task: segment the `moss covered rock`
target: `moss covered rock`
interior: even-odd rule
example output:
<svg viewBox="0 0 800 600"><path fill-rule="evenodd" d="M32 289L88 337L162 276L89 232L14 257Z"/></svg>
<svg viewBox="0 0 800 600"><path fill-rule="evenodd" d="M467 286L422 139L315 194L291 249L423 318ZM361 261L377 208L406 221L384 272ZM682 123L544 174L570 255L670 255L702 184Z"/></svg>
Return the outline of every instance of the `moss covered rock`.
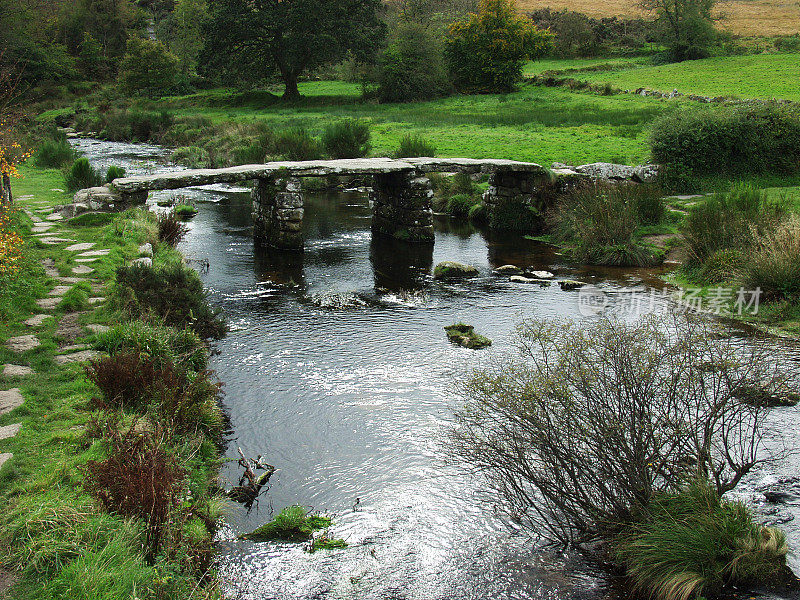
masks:
<svg viewBox="0 0 800 600"><path fill-rule="evenodd" d="M473 266L451 261L447 261L437 264L434 270L434 279L460 279L469 278L477 276L479 272L478 269Z"/></svg>
<svg viewBox="0 0 800 600"><path fill-rule="evenodd" d="M444 327L449 341L453 343L469 349L481 349L490 346L493 342L488 338L476 333L473 326L460 323Z"/></svg>

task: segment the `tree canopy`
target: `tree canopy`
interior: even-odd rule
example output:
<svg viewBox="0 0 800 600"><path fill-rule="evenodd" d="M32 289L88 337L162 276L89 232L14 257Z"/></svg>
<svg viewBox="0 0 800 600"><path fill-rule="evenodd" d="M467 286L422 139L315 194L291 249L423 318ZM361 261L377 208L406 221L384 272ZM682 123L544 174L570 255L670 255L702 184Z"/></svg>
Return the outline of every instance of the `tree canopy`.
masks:
<svg viewBox="0 0 800 600"><path fill-rule="evenodd" d="M385 25L379 20L380 0L210 0L209 5L211 16L205 28L204 62L207 69L226 68L247 79L260 79L277 72L285 85L284 99L294 100L299 98L298 77L306 70L340 61L350 52L357 57L365 57L376 52L385 35Z"/></svg>

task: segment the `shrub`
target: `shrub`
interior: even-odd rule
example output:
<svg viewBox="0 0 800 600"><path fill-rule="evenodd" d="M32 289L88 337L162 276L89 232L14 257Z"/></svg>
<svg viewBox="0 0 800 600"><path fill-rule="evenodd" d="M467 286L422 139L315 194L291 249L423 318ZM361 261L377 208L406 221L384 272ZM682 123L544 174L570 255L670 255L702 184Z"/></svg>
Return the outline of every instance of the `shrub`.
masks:
<svg viewBox="0 0 800 600"><path fill-rule="evenodd" d="M171 211L158 214L158 240L174 247L184 238L188 231L187 225L180 220L174 211Z"/></svg>
<svg viewBox="0 0 800 600"><path fill-rule="evenodd" d="M74 161L76 157L76 152L65 138L57 140L47 140L40 145L35 154L35 165L48 168L59 168Z"/></svg>
<svg viewBox="0 0 800 600"><path fill-rule="evenodd" d="M334 159L360 158L366 156L370 149L370 132L368 123L361 121L350 119L329 124L325 129L322 138L322 143L328 155Z"/></svg>
<svg viewBox="0 0 800 600"><path fill-rule="evenodd" d="M522 79L522 67L525 60L536 59L546 54L552 43L553 35L548 31L541 31L528 19L517 15L513 0L480 0L478 13L472 13L465 20L454 23L450 26L450 33L446 43L445 56L455 84L459 89L486 92L509 92Z"/></svg>
<svg viewBox="0 0 800 600"><path fill-rule="evenodd" d="M121 86L127 93L138 93L151 97L158 97L172 89L175 85L178 73L178 58L167 49L161 41L131 37L128 41L126 53L120 64L118 80Z"/></svg>
<svg viewBox="0 0 800 600"><path fill-rule="evenodd" d="M107 458L97 461L89 461L86 466L86 488L109 512L126 517L140 518L147 524L145 544L146 558L152 563L158 553L169 519L179 500L179 492L186 474L166 447L163 431L156 425L153 431L140 431L134 426L122 432L117 424L105 427L104 440L107 450Z"/></svg>
<svg viewBox="0 0 800 600"><path fill-rule="evenodd" d="M95 399L95 403L101 408L128 409L143 409L149 401L150 393L149 388L156 378L156 367L152 358L133 350L118 351L111 356L91 360L85 368L88 379L98 387L102 395L102 399Z"/></svg>
<svg viewBox="0 0 800 600"><path fill-rule="evenodd" d="M99 186L103 184L103 179L96 169L92 167L87 158L83 157L77 159L67 171L64 176L66 188L70 192L75 192L81 189Z"/></svg>
<svg viewBox="0 0 800 600"><path fill-rule="evenodd" d="M473 206L478 205L481 201L480 197L466 194L457 194L450 197L447 202L446 210L449 215L460 218L466 218Z"/></svg>
<svg viewBox="0 0 800 600"><path fill-rule="evenodd" d="M640 194L635 185L614 185L599 183L593 183L580 186L560 198L550 218L554 239L568 246L573 259L582 263L618 266L643 266L655 264L660 261L653 251L638 244L633 235L640 224L638 202Z"/></svg>
<svg viewBox="0 0 800 600"><path fill-rule="evenodd" d="M202 341L196 333L188 329L177 329L165 326L148 324L141 321L132 321L114 327L98 336L95 348L108 353L113 356L119 353L133 352L151 358L159 369L162 364L170 363L195 372L206 370L208 353Z"/></svg>
<svg viewBox="0 0 800 600"><path fill-rule="evenodd" d="M394 33L394 39L383 53L379 61L377 97L382 102L404 102L430 99L446 95L451 92L452 87L444 60L442 43L435 33L435 29L417 23L401 22Z"/></svg>
<svg viewBox="0 0 800 600"><path fill-rule="evenodd" d="M723 501L715 490L705 482L698 481L679 493L661 493L655 496L642 520L627 527L613 542L614 552L618 561L624 565L635 593L648 595L656 600L686 600L690 598L714 596L730 585L775 583L785 577L785 562L788 549L784 533L777 529L758 525L743 503Z"/></svg>
<svg viewBox="0 0 800 600"><path fill-rule="evenodd" d="M201 280L195 271L179 262L171 262L157 268L139 264L118 267L117 271L115 292L118 301L133 318L148 317L159 319L165 324L181 328L189 327L203 338L221 338L227 329L218 311L209 306Z"/></svg>
<svg viewBox="0 0 800 600"><path fill-rule="evenodd" d="M106 183L111 183L116 179L125 177L126 171L123 167L121 167L114 165L108 167L105 179Z"/></svg>
<svg viewBox="0 0 800 600"><path fill-rule="evenodd" d="M202 148L195 146L179 147L173 152L172 157L173 162L193 168L200 168L209 167L211 163L210 155L208 151Z"/></svg>
<svg viewBox="0 0 800 600"><path fill-rule="evenodd" d="M711 285L734 280L738 274L744 260L744 255L741 250L733 249L722 249L714 252L705 259L698 273L698 278L702 283Z"/></svg>
<svg viewBox="0 0 800 600"><path fill-rule="evenodd" d="M775 48L780 51L791 52L796 52L800 51L800 34L796 33L795 34L786 36L777 37L774 41Z"/></svg>
<svg viewBox="0 0 800 600"><path fill-rule="evenodd" d="M800 217L791 215L773 230L768 229L756 238L754 251L748 254L742 268L742 282L747 289L761 289L766 299L784 299L796 302L800 299Z"/></svg>
<svg viewBox="0 0 800 600"><path fill-rule="evenodd" d="M469 210L468 215L469 220L482 224L487 222L488 218L488 212L486 206L483 202L479 202L471 207Z"/></svg>
<svg viewBox="0 0 800 600"><path fill-rule="evenodd" d="M644 184L631 186L629 191L635 203L638 216L639 223L643 225L659 225L663 220L666 213L666 207L661 189L655 186Z"/></svg>
<svg viewBox="0 0 800 600"><path fill-rule="evenodd" d="M436 154L436 147L418 134L407 134L402 137L400 143L396 156L399 158L409 157L407 158L420 157L434 157Z"/></svg>
<svg viewBox="0 0 800 600"><path fill-rule="evenodd" d="M149 388L151 396L152 409L168 426L172 430L180 434L194 434L200 432L217 439L226 423L219 405L221 394L221 383L214 381L211 370L192 373L166 365L160 371Z"/></svg>
<svg viewBox="0 0 800 600"><path fill-rule="evenodd" d="M689 213L682 226L682 231L689 254L689 264L699 264L719 250L745 250L752 246L758 234L774 227L781 219L785 213L783 203L768 201L766 193L749 184L737 184L726 194L717 194L691 207Z"/></svg>
<svg viewBox="0 0 800 600"><path fill-rule="evenodd" d="M613 537L637 515L646 514L657 494L677 490L690 481L712 475L715 492L720 495L734 488L740 479L763 461L773 460L763 441L763 420L769 408L744 405L731 393L748 382L759 381L770 391L779 390L796 375L796 366L786 364L765 344L740 345L739 341L714 335L713 323L680 315L649 315L631 323L606 317L586 322L567 320L526 320L518 327L517 354L474 371L467 381L457 384L460 396L467 402L452 433L450 451L484 473L503 501L500 507L514 515L516 521L551 540L575 544ZM702 368L709 363L719 365L719 369Z"/></svg>
<svg viewBox="0 0 800 600"><path fill-rule="evenodd" d="M800 109L777 104L718 107L713 109L677 111L657 119L652 126L651 147L654 162L661 164L671 164L692 174L757 174L766 173L789 174L800 172Z"/></svg>
<svg viewBox="0 0 800 600"><path fill-rule="evenodd" d="M302 161L305 160L314 160L320 158L321 154L321 150L319 142L308 133L305 129L299 128L287 130L276 138L275 147L276 153L288 160Z"/></svg>

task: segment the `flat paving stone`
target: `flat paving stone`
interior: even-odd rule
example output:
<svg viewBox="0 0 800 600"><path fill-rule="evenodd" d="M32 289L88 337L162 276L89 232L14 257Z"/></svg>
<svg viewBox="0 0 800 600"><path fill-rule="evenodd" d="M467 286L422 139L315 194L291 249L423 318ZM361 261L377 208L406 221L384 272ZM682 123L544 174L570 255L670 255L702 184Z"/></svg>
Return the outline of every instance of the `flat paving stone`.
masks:
<svg viewBox="0 0 800 600"><path fill-rule="evenodd" d="M2 375L7 378L28 376L34 374L34 370L29 367L21 365L7 364L3 366Z"/></svg>
<svg viewBox="0 0 800 600"><path fill-rule="evenodd" d="M85 275L94 272L93 268L84 265L80 265L72 268L72 272L77 275Z"/></svg>
<svg viewBox="0 0 800 600"><path fill-rule="evenodd" d="M80 282L84 280L78 277L62 277L60 276L56 278L60 283L65 284L75 284Z"/></svg>
<svg viewBox="0 0 800 600"><path fill-rule="evenodd" d="M59 221L63 220L64 216L59 213L53 213L45 217L46 220L51 221Z"/></svg>
<svg viewBox="0 0 800 600"><path fill-rule="evenodd" d="M38 239L44 244L49 245L57 245L62 243L71 242L75 240L73 239L67 238L51 237L42 237Z"/></svg>
<svg viewBox="0 0 800 600"><path fill-rule="evenodd" d="M39 308L46 309L55 309L61 301L61 297L51 297L49 298L37 299L36 302Z"/></svg>
<svg viewBox="0 0 800 600"><path fill-rule="evenodd" d="M89 299L88 297L88 302L90 305L94 305L99 304L105 301L107 299L104 297L90 297Z"/></svg>
<svg viewBox="0 0 800 600"><path fill-rule="evenodd" d="M13 458L13 454L9 453L0 453L0 468L2 468L4 464L12 458Z"/></svg>
<svg viewBox="0 0 800 600"><path fill-rule="evenodd" d="M51 230L53 226L52 224L44 224L40 225L36 225L32 227L32 231L34 234L38 234L45 233Z"/></svg>
<svg viewBox="0 0 800 600"><path fill-rule="evenodd" d="M25 320L24 324L31 327L38 327L44 324L47 319L53 318L53 316L48 314L37 314Z"/></svg>
<svg viewBox="0 0 800 600"><path fill-rule="evenodd" d="M5 414L23 405L24 399L19 389L20 388L13 388L4 391L0 391L0 415Z"/></svg>
<svg viewBox="0 0 800 600"><path fill-rule="evenodd" d="M21 353L38 347L41 343L35 335L24 335L20 336L16 336L8 339L6 343L6 347L13 352Z"/></svg>
<svg viewBox="0 0 800 600"><path fill-rule="evenodd" d="M75 262L80 263L90 263L95 262L99 259L97 258L77 258L76 257Z"/></svg>
<svg viewBox="0 0 800 600"><path fill-rule="evenodd" d="M69 354L65 354L57 355L53 358L55 362L60 365L87 361L97 357L101 354L97 351L93 350L85 350Z"/></svg>
<svg viewBox="0 0 800 600"><path fill-rule="evenodd" d="M93 243L90 243L77 243L66 247L65 250L73 252L83 251L88 250L92 248L97 244Z"/></svg>
<svg viewBox="0 0 800 600"><path fill-rule="evenodd" d="M99 249L97 250L91 250L82 252L77 256L84 257L96 257L105 256L110 253L110 249Z"/></svg>
<svg viewBox="0 0 800 600"><path fill-rule="evenodd" d="M46 275L50 277L57 277L59 274L58 270L55 267L55 260L48 258L42 260L41 263L45 270Z"/></svg>
<svg viewBox="0 0 800 600"><path fill-rule="evenodd" d="M14 437L19 431L22 425L18 423L4 426L0 426L0 440L7 439Z"/></svg>
<svg viewBox="0 0 800 600"><path fill-rule="evenodd" d="M49 296L62 296L68 292L72 287L69 285L58 285L51 289L48 293Z"/></svg>

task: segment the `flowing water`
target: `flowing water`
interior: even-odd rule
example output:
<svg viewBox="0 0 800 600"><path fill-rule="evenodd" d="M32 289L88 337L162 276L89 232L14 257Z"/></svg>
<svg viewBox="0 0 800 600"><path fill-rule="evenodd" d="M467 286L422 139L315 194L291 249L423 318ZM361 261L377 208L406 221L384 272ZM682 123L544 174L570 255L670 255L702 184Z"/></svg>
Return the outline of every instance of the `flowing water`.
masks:
<svg viewBox="0 0 800 600"><path fill-rule="evenodd" d="M644 307L661 308L663 285L651 270L573 270L547 246L515 236L496 236L437 218L435 247L415 247L372 238L367 194L356 192L306 195L304 254L260 252L253 247L249 192L242 188L215 186L180 191L200 208L180 249L198 267L213 303L223 309L233 330L217 344L211 363L225 385L225 403L233 425L222 475L234 486L238 481L237 448L278 467L267 490L251 510L232 506L220 538L220 572L229 598L276 599L348 598L357 599L540 599L601 598L607 595L605 576L581 557L545 549L499 516L482 480L445 461L443 442L460 402L452 395L453 381L471 367L487 362L495 354L509 351L515 325L525 317L589 318L579 305L577 292L515 283L491 274L492 268L509 263L595 283L624 314L633 298ZM334 515L332 536L347 539L347 549L306 553L300 544L239 542L236 536L253 530L293 503ZM168 164L164 150L151 146L79 140L75 144L97 165L119 164L130 174L180 168ZM741 489L767 519L784 523L793 546L800 547L800 530L791 518L800 516L800 496L781 506L767 505L756 487L796 473L790 462L777 471L754 474ZM459 320L471 324L494 341L490 350L474 352L449 345L442 328ZM446 259L477 265L482 275L462 285L432 282L432 266ZM787 436L791 445L798 441L798 408L776 409L771 419L773 434ZM151 204L176 192L151 193Z"/></svg>

